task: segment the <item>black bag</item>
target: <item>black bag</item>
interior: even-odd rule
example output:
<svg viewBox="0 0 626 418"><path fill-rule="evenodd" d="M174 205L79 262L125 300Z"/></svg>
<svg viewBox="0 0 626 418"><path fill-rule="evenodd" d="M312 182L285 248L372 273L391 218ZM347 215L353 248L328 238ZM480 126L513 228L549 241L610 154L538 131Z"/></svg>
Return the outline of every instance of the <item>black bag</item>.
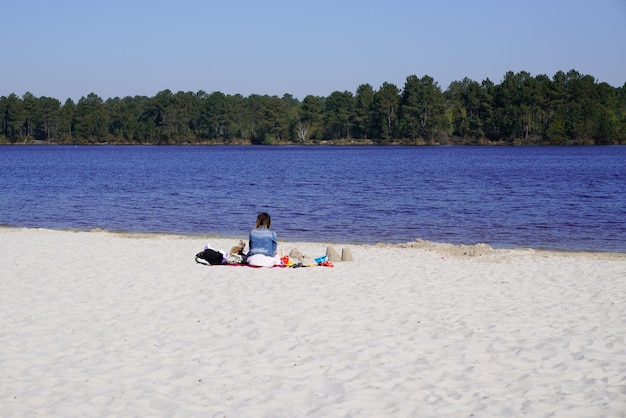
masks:
<svg viewBox="0 0 626 418"><path fill-rule="evenodd" d="M196 254L195 258L196 262L202 264L219 265L223 264L224 257L222 253L209 248L207 248L201 252Z"/></svg>

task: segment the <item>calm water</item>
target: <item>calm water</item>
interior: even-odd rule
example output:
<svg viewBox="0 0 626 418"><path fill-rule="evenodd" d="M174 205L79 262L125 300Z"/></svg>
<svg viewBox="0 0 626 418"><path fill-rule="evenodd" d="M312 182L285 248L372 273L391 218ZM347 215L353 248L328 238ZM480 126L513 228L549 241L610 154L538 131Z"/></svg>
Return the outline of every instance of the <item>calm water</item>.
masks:
<svg viewBox="0 0 626 418"><path fill-rule="evenodd" d="M280 239L359 243L408 242L418 238L434 241L469 244L483 242L498 247L528 246L538 248L626 252L626 147L126 147L0 146L0 225L68 229L102 228L115 231L207 234L246 237L259 211L269 211Z"/></svg>

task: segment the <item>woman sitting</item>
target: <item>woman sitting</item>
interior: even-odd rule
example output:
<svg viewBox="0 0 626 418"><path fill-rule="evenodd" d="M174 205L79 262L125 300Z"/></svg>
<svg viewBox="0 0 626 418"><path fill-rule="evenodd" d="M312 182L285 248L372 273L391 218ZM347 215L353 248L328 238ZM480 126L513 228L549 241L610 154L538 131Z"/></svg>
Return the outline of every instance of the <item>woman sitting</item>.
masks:
<svg viewBox="0 0 626 418"><path fill-rule="evenodd" d="M247 255L247 263L252 266L263 267L270 267L281 264L281 260L277 255L277 237L275 231L271 230L271 219L269 214L264 212L258 214L254 229L250 232L249 239L249 251Z"/></svg>

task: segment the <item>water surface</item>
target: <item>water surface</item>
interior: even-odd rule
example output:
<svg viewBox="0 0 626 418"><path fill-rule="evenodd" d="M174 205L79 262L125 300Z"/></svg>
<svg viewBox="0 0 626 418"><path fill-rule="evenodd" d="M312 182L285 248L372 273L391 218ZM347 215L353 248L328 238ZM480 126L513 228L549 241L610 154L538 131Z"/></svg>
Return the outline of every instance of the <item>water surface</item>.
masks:
<svg viewBox="0 0 626 418"><path fill-rule="evenodd" d="M101 228L114 231L207 234L246 237L259 211L269 211L280 239L358 243L407 242L419 239L460 244L486 243L498 248L525 246L550 249L611 251L626 252L626 147L253 147L144 147L0 146L0 225L74 229Z"/></svg>

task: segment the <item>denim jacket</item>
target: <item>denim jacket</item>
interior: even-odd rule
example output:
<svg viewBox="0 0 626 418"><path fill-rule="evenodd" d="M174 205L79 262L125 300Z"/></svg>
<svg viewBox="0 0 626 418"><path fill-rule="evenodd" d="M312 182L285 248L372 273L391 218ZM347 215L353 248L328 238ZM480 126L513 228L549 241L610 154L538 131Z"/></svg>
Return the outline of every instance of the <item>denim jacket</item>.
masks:
<svg viewBox="0 0 626 418"><path fill-rule="evenodd" d="M247 255L249 256L257 254L261 254L272 257L275 255L277 248L277 237L275 232L270 229L260 229L255 229L250 232L249 241L249 247L250 249Z"/></svg>

